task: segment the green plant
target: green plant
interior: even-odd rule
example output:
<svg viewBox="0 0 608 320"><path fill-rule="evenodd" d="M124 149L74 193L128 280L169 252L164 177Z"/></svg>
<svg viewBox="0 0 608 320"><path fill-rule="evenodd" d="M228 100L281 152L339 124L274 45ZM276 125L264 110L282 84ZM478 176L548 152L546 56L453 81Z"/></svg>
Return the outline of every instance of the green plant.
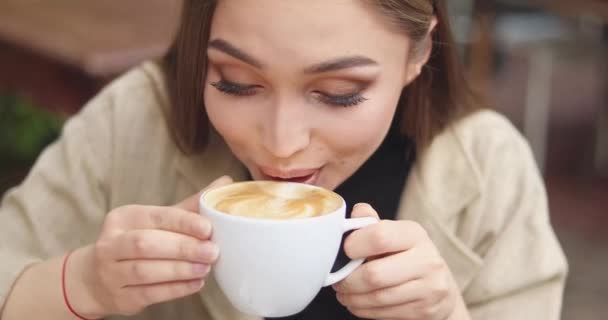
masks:
<svg viewBox="0 0 608 320"><path fill-rule="evenodd" d="M27 99L14 94L0 94L0 164L4 169L8 165L16 163L25 164L33 162L43 148L56 139L60 132L65 117L50 112L41 106L37 106Z"/></svg>

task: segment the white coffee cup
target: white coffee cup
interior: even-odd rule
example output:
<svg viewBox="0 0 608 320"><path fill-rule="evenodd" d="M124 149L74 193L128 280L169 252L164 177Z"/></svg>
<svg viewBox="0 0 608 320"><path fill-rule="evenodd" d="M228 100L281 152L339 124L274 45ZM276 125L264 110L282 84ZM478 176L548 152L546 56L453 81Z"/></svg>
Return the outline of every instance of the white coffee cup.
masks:
<svg viewBox="0 0 608 320"><path fill-rule="evenodd" d="M364 227L379 222L373 217L345 219L346 204L340 196L342 204L337 210L316 217L281 220L263 219L232 215L220 212L205 202L209 192L231 186L226 186L206 192L200 197L200 212L211 220L213 227L212 239L220 249L220 256L212 271L220 287L234 307L244 313L264 317L281 317L295 314L303 310L314 298L323 287L331 285L342 280L363 263L364 259L353 260L337 272L330 273L338 253L342 237L344 232ZM300 185L297 187L318 188L314 186Z"/></svg>

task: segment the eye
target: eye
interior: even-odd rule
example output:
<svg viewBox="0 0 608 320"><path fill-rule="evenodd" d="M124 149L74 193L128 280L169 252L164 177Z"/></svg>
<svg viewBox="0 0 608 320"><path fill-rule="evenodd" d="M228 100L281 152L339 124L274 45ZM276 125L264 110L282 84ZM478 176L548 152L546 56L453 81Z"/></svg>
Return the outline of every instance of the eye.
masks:
<svg viewBox="0 0 608 320"><path fill-rule="evenodd" d="M347 107L351 107L356 106L369 99L362 96L362 91L359 91L347 94L339 95L335 95L318 91L314 92L317 100L328 105L332 106Z"/></svg>
<svg viewBox="0 0 608 320"><path fill-rule="evenodd" d="M211 85L221 92L229 95L238 96L250 96L255 94L257 90L255 89L261 88L261 86L255 85L248 85L231 82L223 79L216 82L211 83Z"/></svg>

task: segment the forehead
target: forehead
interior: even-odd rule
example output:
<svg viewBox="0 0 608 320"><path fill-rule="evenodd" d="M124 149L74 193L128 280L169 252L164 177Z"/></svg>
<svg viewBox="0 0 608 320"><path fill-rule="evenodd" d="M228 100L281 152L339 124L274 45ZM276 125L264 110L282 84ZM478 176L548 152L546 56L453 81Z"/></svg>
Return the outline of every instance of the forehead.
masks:
<svg viewBox="0 0 608 320"><path fill-rule="evenodd" d="M409 47L409 41L406 36L389 28L375 10L360 0L219 0L212 22L211 39L222 38L262 60L275 59L289 57L291 61L306 60L301 62L319 62L315 60L336 56L360 54L377 60L394 59L402 60Z"/></svg>

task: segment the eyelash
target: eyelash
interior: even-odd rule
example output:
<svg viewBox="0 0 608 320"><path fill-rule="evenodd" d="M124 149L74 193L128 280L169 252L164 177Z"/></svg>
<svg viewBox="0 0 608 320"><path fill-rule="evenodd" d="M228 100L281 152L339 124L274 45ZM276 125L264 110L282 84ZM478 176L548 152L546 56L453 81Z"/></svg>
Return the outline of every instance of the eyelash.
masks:
<svg viewBox="0 0 608 320"><path fill-rule="evenodd" d="M343 95L332 95L318 91L315 91L316 99L321 102L329 105L343 107L351 107L359 105L368 99L362 96L361 94L363 90L354 93ZM256 89L260 86L252 85L245 85L234 83L224 80L220 80L210 84L224 94L240 97L250 96L256 94Z"/></svg>
<svg viewBox="0 0 608 320"><path fill-rule="evenodd" d="M211 83L211 85L221 92L227 94L237 96L250 96L255 94L255 89L259 86L251 85L243 85L230 82L225 80L221 80L216 82Z"/></svg>
<svg viewBox="0 0 608 320"><path fill-rule="evenodd" d="M362 103L368 99L361 95L361 91L350 94L344 95L330 95L325 93L317 92L318 96L317 99L322 102L330 105L344 107L353 107L358 105Z"/></svg>

